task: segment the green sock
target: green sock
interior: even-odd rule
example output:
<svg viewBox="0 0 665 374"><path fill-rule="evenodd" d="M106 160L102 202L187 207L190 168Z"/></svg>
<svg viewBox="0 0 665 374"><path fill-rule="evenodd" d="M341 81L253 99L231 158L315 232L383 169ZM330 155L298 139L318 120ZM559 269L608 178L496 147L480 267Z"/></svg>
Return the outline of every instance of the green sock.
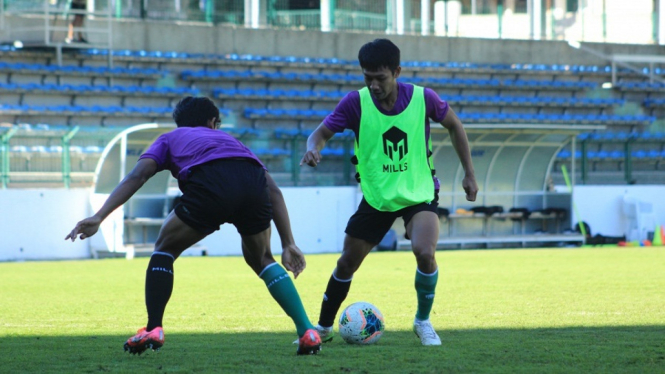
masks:
<svg viewBox="0 0 665 374"><path fill-rule="evenodd" d="M433 305L436 287L438 279L438 268L434 273L426 274L417 269L415 280L415 288L417 293L418 307L416 315L416 319L423 321L428 319Z"/></svg>
<svg viewBox="0 0 665 374"><path fill-rule="evenodd" d="M288 273L277 263L273 263L264 268L259 275L264 281L270 293L286 313L294 322L296 326L298 336L302 336L306 330L313 327L305 311L299 295Z"/></svg>

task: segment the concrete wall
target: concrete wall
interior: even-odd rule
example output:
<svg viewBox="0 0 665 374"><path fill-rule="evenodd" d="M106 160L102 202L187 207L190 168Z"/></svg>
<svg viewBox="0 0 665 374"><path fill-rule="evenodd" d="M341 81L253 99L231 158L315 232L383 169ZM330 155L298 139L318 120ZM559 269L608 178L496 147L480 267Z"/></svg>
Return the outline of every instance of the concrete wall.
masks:
<svg viewBox="0 0 665 374"><path fill-rule="evenodd" d="M80 189L65 190L61 189L27 190L10 190L0 190L0 261L15 260L90 258L88 243L84 241L73 242L63 240L77 222L91 214L89 207L90 190Z"/></svg>
<svg viewBox="0 0 665 374"><path fill-rule="evenodd" d="M113 44L115 49L156 50L224 54L228 53L312 57L332 57L356 60L359 46L375 38L387 36L380 33L326 32L273 29L249 29L224 25L214 25L197 22L150 21L131 19L122 19L113 21ZM503 63L586 64L603 64L602 60L589 54L572 48L564 41L545 41L481 39L407 35L389 35L402 51L402 60L422 60ZM585 43L588 47L606 54L645 54L660 55L665 54L665 46ZM8 41L21 38L20 33L8 31L21 26L44 24L36 15L30 18L9 16L5 20L5 28L0 31L0 41ZM90 20L86 23L91 27L102 26L102 20ZM36 32L26 38L43 38L43 32ZM90 35L90 40L94 42L94 35Z"/></svg>
<svg viewBox="0 0 665 374"><path fill-rule="evenodd" d="M326 33L315 31L309 31L237 28L225 26L212 26L204 24L177 24L153 21L122 20L114 30L114 44L117 48L157 50L174 50L187 52L252 54L259 55L289 55L307 57L333 57L347 59L356 59L359 48L365 43L386 34L336 32ZM597 64L603 62L598 58L572 48L564 41L501 40L479 39L390 35L389 38L399 46L402 52L402 60L421 60L508 63L583 64ZM616 53L627 54L665 54L665 47L646 45L587 44L591 48L606 54Z"/></svg>
<svg viewBox="0 0 665 374"><path fill-rule="evenodd" d="M44 189L40 190L14 189L0 190L0 261L87 258L91 257L90 240L95 240L97 246L104 244L99 233L89 240L71 242L63 240L78 221L92 214L90 206L91 189ZM300 249L306 253L319 253L341 251L346 223L355 210L360 200L357 187L303 187L303 188L282 188L289 209L293 234ZM223 225L220 231L214 233L199 243L207 249L209 255L241 255L241 238L233 225ZM281 245L278 233L273 224L271 245L274 254L281 253ZM184 255L200 255L200 251L189 250Z"/></svg>
<svg viewBox="0 0 665 374"><path fill-rule="evenodd" d="M653 204L654 218L656 224L665 226L665 186L656 185L654 186L575 186L573 199L579 214L579 219L588 223L592 231L592 235L601 234L608 236L621 236L626 234L626 220L622 212L624 195L630 197ZM653 231L656 227L649 227L647 231ZM579 221L576 216L574 222Z"/></svg>
<svg viewBox="0 0 665 374"><path fill-rule="evenodd" d="M56 190L0 190L0 261L84 258L90 258L89 241L65 242L64 238L77 222L90 214L90 189ZM294 236L301 250L306 253L339 252L342 248L346 223L355 210L360 200L357 187L292 187L282 189L289 209ZM620 236L624 234L625 223L621 208L624 194L654 204L655 222L665 226L665 186L580 186L575 189L574 199L579 216L574 218L575 223L579 218L589 224L593 234L599 233L609 236ZM204 239L200 244L205 246L210 255L237 255L241 253L240 238L233 226L224 224L221 230ZM274 254L281 253L281 247L277 233L273 225L272 248ZM191 250L184 253L192 255L201 254Z"/></svg>

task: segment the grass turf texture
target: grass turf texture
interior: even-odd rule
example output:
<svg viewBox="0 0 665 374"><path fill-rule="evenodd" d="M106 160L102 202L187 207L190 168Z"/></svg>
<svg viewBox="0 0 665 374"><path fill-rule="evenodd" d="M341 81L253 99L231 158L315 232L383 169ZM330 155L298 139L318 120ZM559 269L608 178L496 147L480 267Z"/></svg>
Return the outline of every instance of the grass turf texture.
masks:
<svg viewBox="0 0 665 374"><path fill-rule="evenodd" d="M115 372L170 373L214 372L235 373L435 373L485 372L502 373L665 373L665 248L611 248L449 251L436 253L441 271L432 320L443 341L442 347L422 347L410 328L415 311L414 271L416 262L409 252L371 253L355 277L346 305L363 300L373 303L385 314L387 330L376 346L350 346L339 337L324 346L319 356L296 357L294 326L270 297L263 282L257 278L239 257L181 258L175 264L175 289L165 316L166 345L159 351L133 357L122 351L123 342L145 323L143 284L147 259L119 260L0 263L0 372L81 373ZM338 255L308 255L308 269L295 281L311 319L316 323L321 297Z"/></svg>

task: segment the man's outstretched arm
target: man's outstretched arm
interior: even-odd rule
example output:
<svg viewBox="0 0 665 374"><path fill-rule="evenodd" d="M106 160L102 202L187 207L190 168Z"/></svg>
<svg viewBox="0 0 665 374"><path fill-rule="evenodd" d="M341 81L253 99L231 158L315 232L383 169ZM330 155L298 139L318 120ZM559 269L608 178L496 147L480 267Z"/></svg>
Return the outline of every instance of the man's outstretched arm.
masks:
<svg viewBox="0 0 665 374"><path fill-rule="evenodd" d="M74 229L66 236L65 240L71 239L73 242L80 233L80 239L85 239L95 234L103 220L116 209L129 200L145 183L149 179L157 172L157 164L153 159L146 158L138 161L134 168L116 187L112 192L107 200L96 214L77 223Z"/></svg>
<svg viewBox="0 0 665 374"><path fill-rule="evenodd" d="M477 183L475 177L475 173L471 157L470 149L467 136L462 123L458 117L450 107L445 117L441 123L442 126L448 130L452 144L459 158L466 175L463 180L463 187L466 193L466 199L469 201L475 201L478 190Z"/></svg>
<svg viewBox="0 0 665 374"><path fill-rule="evenodd" d="M300 166L305 164L315 168L321 160L321 156L320 152L323 148L329 139L333 137L335 133L329 129L322 123L321 123L313 133L308 137L307 144L307 150L300 162Z"/></svg>
<svg viewBox="0 0 665 374"><path fill-rule="evenodd" d="M293 237L287 208L281 191L268 172L266 172L266 177L273 209L273 220L281 240L282 248L282 263L286 269L292 272L295 279L306 268L306 262L303 253L297 246Z"/></svg>

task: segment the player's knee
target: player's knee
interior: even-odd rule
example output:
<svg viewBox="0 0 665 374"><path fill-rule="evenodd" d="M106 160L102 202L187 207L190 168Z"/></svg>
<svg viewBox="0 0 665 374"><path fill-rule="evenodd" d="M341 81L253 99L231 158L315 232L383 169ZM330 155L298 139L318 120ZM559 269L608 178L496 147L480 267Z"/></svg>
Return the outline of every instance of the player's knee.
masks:
<svg viewBox="0 0 665 374"><path fill-rule="evenodd" d="M348 279L353 276L353 275L358 269L360 264L356 264L348 259L340 258L337 263L337 267L335 273L338 278L343 279Z"/></svg>
<svg viewBox="0 0 665 374"><path fill-rule="evenodd" d="M428 248L414 248L414 254L416 258L416 261L420 264L430 264L434 262L435 260L435 252L436 251L431 248L427 247Z"/></svg>
<svg viewBox="0 0 665 374"><path fill-rule="evenodd" d="M270 251L267 251L263 256L261 260L261 267L264 268L269 265L275 262L277 262L276 261Z"/></svg>
<svg viewBox="0 0 665 374"><path fill-rule="evenodd" d="M249 256L245 253L244 258L244 259L246 263L254 272L258 274L263 268L261 258L257 258L253 256Z"/></svg>
<svg viewBox="0 0 665 374"><path fill-rule="evenodd" d="M176 258L182 253L182 250L176 250L173 245L170 245L170 241L165 239L164 237L160 235L156 241L154 249L154 252L158 252L165 253L169 254Z"/></svg>

